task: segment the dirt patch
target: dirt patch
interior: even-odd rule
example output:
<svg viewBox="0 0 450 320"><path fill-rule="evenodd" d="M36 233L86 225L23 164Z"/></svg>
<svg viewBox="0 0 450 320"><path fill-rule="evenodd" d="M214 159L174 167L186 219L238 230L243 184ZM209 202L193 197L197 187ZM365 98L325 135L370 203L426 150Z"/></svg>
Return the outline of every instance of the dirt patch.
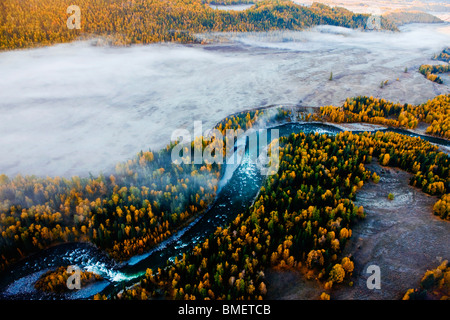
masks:
<svg viewBox="0 0 450 320"><path fill-rule="evenodd" d="M353 277L354 286L350 287L345 285L334 287L331 295L331 299L356 300L380 300L401 299L407 289L417 287L419 282L426 270L438 267L440 259L450 259L450 223L442 220L432 214L432 207L438 198L429 196L408 184L411 175L401 170L381 167L377 164L371 164L368 169L380 175L381 179L378 184L371 183L367 184L358 192L356 204L364 206L367 217L353 228L353 236L344 249L344 255L353 255L355 266ZM376 265L380 267L381 275L381 289L368 290L366 282L371 273L366 273L369 265ZM394 193L394 200L388 200L388 193Z"/></svg>
<svg viewBox="0 0 450 320"><path fill-rule="evenodd" d="M266 298L270 300L318 300L322 292L325 291L320 283L314 279L308 280L303 273L297 270L275 270L271 269L271 270L266 271L266 283L268 292Z"/></svg>
<svg viewBox="0 0 450 320"><path fill-rule="evenodd" d="M378 184L368 183L358 192L356 204L364 207L366 214L366 218L354 225L352 238L347 242L342 256L353 256L355 267L352 278L353 286L347 284L335 285L331 292L331 298L337 300L400 300L408 289L417 287L423 275L427 270L436 268L442 259L450 259L450 223L442 220L432 214L432 208L437 199L426 194L420 190L409 185L410 174L399 169L387 168L374 163L366 167L371 171L376 172L381 177ZM318 299L321 293L325 291L321 283L313 279L308 281L303 272L295 270L268 270L266 274L268 294L266 299L297 300L313 300ZM366 273L369 265L376 265L380 267L381 279L381 289L368 290L366 282L371 273ZM388 193L394 194L394 200L388 200Z"/></svg>
<svg viewBox="0 0 450 320"><path fill-rule="evenodd" d="M332 123L332 125L337 127L344 131L365 131L369 132L373 131L386 129L387 127L381 125L368 123Z"/></svg>

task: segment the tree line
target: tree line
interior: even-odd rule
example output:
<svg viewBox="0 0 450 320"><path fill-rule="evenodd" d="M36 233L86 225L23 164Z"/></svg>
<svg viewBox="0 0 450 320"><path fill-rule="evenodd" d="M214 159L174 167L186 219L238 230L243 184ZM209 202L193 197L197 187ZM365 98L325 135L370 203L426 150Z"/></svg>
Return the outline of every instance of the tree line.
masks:
<svg viewBox="0 0 450 320"><path fill-rule="evenodd" d="M200 0L79 0L77 4L81 11L81 29L68 29L66 23L69 16L66 11L73 1L65 0L2 0L0 4L0 49L12 49L32 47L72 41L78 39L95 38L100 37L115 45L123 45L173 41L186 43L197 41L194 35L196 33L220 31L227 32L263 31L288 29L293 30L300 30L306 27L322 24L327 24L353 28L364 28L368 15L353 13L345 9L336 7L332 8L321 4L314 4L309 7L298 5L286 0L266 0L258 2L246 11L233 11L215 10ZM382 25L384 29L396 30L396 26L382 18Z"/></svg>
<svg viewBox="0 0 450 320"><path fill-rule="evenodd" d="M450 94L436 96L423 104L417 105L395 103L382 99L371 97L361 96L353 98L348 98L341 107L329 106L320 107L320 115L316 119L323 119L328 121L340 123L345 122L365 122L379 124L391 127L400 127L408 129L414 129L421 121L430 125L426 128L426 133L434 136L450 139L450 118L448 115L450 111Z"/></svg>
<svg viewBox="0 0 450 320"><path fill-rule="evenodd" d="M447 65L421 65L419 68L419 72L425 76L428 80L435 82L439 84L443 84L443 81L437 74L450 72L450 64L445 64Z"/></svg>
<svg viewBox="0 0 450 320"><path fill-rule="evenodd" d="M61 266L54 270L50 270L41 275L34 285L35 289L45 292L62 294L61 293L69 292L70 290L67 285L67 283L71 274L67 272L67 266ZM80 285L83 287L96 281L100 281L104 279L100 275L84 270L79 270L80 281Z"/></svg>
<svg viewBox="0 0 450 320"><path fill-rule="evenodd" d="M180 299L261 299L267 294L264 272L267 268L307 268L323 281L326 288L331 288L333 284L347 281L353 270L353 263L350 257L341 257L341 252L352 233L352 227L364 214L364 209L353 204L358 190L369 180L378 183L379 177L364 166L377 158L381 165L398 167L413 174L410 183L427 193L440 198L432 210L443 219L450 219L450 159L435 146L421 139L390 132L352 134L346 131L335 136L302 133L280 138L280 167L278 172L267 179L254 205L244 212L237 212L235 220L228 226L220 228L205 241L160 270L149 270L138 286L122 292L121 298L147 298L157 295ZM114 174L85 178L46 178L17 176L11 179L4 175L0 175L0 260L2 269L19 258L57 243L68 241L88 241L107 251L114 259L123 260L147 250L168 237L179 228L204 211L213 201L222 170L219 164L172 164L170 157L174 144L170 144L160 152L144 151L132 159L117 165ZM447 111L449 95L437 97L420 106L401 105L365 97L352 98L347 101L347 113L338 108L323 108L323 119L334 118L349 120L392 116L406 124L399 116L403 112L434 122ZM229 116L215 126L225 134L226 129L249 129L259 121L266 121L264 111L252 111ZM280 119L290 114L281 108L273 117Z"/></svg>

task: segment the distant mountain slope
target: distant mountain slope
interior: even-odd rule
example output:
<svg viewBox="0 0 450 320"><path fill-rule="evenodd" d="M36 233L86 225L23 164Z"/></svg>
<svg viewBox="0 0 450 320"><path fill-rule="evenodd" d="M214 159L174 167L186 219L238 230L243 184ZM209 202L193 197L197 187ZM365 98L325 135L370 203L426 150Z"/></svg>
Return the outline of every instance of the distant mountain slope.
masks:
<svg viewBox="0 0 450 320"><path fill-rule="evenodd" d="M444 21L431 14L419 11L394 11L382 15L396 25L399 26L410 23L441 23Z"/></svg>

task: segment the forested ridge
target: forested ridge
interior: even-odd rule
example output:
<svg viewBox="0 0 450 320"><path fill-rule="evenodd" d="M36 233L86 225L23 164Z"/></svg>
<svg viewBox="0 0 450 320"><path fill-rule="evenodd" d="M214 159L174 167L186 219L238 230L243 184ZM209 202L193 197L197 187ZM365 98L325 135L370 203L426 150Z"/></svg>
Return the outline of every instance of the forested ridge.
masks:
<svg viewBox="0 0 450 320"><path fill-rule="evenodd" d="M298 5L286 0L265 0L257 3L250 9L243 11L226 11L213 9L199 0L82 0L76 2L81 11L81 29L68 29L66 23L69 16L66 11L73 1L65 0L2 0L0 4L0 49L11 49L32 47L72 41L78 39L101 37L115 45L123 45L166 41L189 42L195 41L194 33L213 31L261 31L287 29L298 30L314 25L327 24L353 28L364 28L369 15L355 14L343 8L333 8L316 3L309 7ZM382 28L396 30L396 26L382 18Z"/></svg>

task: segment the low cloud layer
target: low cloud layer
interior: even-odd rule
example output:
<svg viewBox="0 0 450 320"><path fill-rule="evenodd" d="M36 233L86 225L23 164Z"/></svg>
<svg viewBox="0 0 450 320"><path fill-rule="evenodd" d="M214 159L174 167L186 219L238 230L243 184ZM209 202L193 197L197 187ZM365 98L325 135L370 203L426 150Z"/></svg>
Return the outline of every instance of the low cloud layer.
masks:
<svg viewBox="0 0 450 320"><path fill-rule="evenodd" d="M124 48L97 47L88 42L78 42L37 49L0 53L0 172L13 176L17 174L55 175L72 176L111 170L118 161L125 161L141 150L161 148L169 142L172 131L178 128L192 129L194 120L202 120L205 130L232 112L272 104L300 104L309 106L338 105L348 96L371 95L402 102L422 103L438 94L450 92L448 77L444 86L431 83L416 71L421 63L433 63L430 58L448 44L450 26L441 24L432 26L412 25L405 27L401 33L386 33L364 32L334 27L319 27L303 32L270 33L230 35L207 35L227 41L220 44L204 46L198 45L159 44ZM379 83L389 79L389 84L381 90ZM327 81L332 71L334 81Z"/></svg>

